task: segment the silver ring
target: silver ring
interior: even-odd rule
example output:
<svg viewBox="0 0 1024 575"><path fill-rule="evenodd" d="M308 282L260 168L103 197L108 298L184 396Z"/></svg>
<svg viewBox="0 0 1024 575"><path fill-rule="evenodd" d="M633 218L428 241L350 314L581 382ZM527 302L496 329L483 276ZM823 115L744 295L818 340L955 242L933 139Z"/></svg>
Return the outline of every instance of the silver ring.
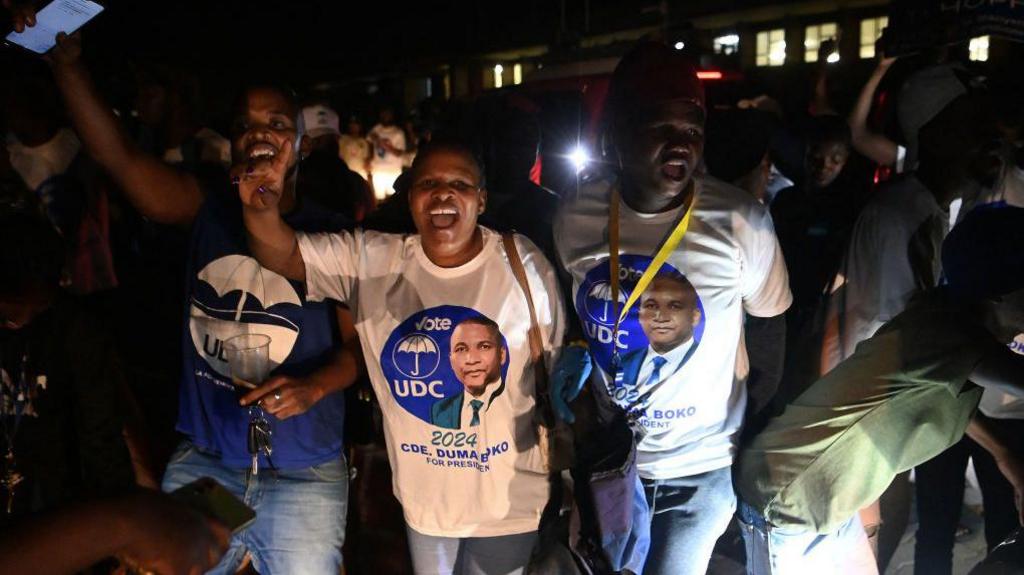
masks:
<svg viewBox="0 0 1024 575"><path fill-rule="evenodd" d="M281 401L281 395L279 392L275 392L274 395L274 399L279 401L280 399Z"/></svg>

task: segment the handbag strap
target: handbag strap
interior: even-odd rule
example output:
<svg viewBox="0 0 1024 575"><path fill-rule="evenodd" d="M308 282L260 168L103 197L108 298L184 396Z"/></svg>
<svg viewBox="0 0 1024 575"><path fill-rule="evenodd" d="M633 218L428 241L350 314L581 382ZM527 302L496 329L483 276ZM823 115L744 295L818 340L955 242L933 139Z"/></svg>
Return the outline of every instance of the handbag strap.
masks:
<svg viewBox="0 0 1024 575"><path fill-rule="evenodd" d="M525 269L514 240L514 234L506 232L501 234L503 245L514 275L526 298L530 319L530 327L528 331L528 337L534 369L535 379L536 400L541 407L545 422L549 424L554 424L554 415L548 400L549 387L547 370L544 359L543 342L532 296Z"/></svg>

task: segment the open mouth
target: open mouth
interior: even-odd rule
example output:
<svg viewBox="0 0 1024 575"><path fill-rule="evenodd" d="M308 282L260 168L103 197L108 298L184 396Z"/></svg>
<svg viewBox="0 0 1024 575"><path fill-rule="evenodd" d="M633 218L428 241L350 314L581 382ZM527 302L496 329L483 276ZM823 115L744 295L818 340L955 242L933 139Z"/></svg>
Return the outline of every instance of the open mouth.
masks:
<svg viewBox="0 0 1024 575"><path fill-rule="evenodd" d="M450 207L445 206L441 207L435 207L428 212L430 217L431 224L434 228L443 229L451 227L457 222L459 215L457 209Z"/></svg>
<svg viewBox="0 0 1024 575"><path fill-rule="evenodd" d="M276 157L278 153L278 149L270 143L264 142L258 142L248 146L246 150L246 158L250 163L254 163L264 161L273 161Z"/></svg>
<svg viewBox="0 0 1024 575"><path fill-rule="evenodd" d="M677 151L668 151L662 155L661 173L665 177L676 182L681 182L686 178L689 165L688 156L685 152Z"/></svg>

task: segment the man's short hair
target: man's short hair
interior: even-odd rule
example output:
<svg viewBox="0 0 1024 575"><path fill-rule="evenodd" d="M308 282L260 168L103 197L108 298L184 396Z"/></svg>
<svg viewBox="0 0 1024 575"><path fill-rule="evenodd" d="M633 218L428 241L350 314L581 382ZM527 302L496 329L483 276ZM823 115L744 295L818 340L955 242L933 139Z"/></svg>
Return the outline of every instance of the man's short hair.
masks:
<svg viewBox="0 0 1024 575"><path fill-rule="evenodd" d="M651 284L658 280L663 280L678 284L688 296L692 296L692 304L696 307L697 297L696 289L686 277L680 273L673 270L667 271L660 271L653 277ZM647 289L641 294L640 298L641 304L647 294Z"/></svg>
<svg viewBox="0 0 1024 575"><path fill-rule="evenodd" d="M494 321L484 316L474 316L463 320L454 326L452 333L454 334L455 329L463 325L479 325L488 328L495 342L500 346L502 342L502 335L500 331L500 326Z"/></svg>

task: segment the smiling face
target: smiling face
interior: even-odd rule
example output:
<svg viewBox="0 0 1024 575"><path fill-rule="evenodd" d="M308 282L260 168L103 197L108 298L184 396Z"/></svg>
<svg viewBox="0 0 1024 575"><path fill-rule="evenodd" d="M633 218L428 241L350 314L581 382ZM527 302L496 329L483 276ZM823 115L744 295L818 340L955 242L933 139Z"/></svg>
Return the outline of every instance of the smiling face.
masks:
<svg viewBox="0 0 1024 575"><path fill-rule="evenodd" d="M652 105L647 109L619 118L616 123L615 143L628 185L634 192L660 203L667 203L681 194L688 186L703 154L705 113L701 108L690 100L678 99Z"/></svg>
<svg viewBox="0 0 1024 575"><path fill-rule="evenodd" d="M435 148L416 159L410 180L409 202L412 218L420 236L425 253L436 264L449 267L467 262L479 251L478 243L482 243L477 227L477 218L484 210L487 194L480 186L481 173L476 163L470 155L457 149Z"/></svg>
<svg viewBox="0 0 1024 575"><path fill-rule="evenodd" d="M501 374L500 370L506 359L506 353L496 326L470 321L465 321L454 328L450 341L450 360L453 371L468 393L476 398L482 396L488 385L500 381Z"/></svg>
<svg viewBox="0 0 1024 575"><path fill-rule="evenodd" d="M232 125L232 160L234 165L247 164L257 166L263 162L270 163L285 146L294 146L298 135L297 123L298 109L287 97L278 90L268 87L256 87L248 90L238 106ZM301 146L304 153L309 151L310 141L302 136ZM295 154L288 168L291 173L299 159L299 154Z"/></svg>
<svg viewBox="0 0 1024 575"><path fill-rule="evenodd" d="M667 353L692 338L695 328L701 320L701 313L697 307L697 295L692 285L684 279L661 276L654 279L641 297L640 306L640 324L652 348L659 353Z"/></svg>

